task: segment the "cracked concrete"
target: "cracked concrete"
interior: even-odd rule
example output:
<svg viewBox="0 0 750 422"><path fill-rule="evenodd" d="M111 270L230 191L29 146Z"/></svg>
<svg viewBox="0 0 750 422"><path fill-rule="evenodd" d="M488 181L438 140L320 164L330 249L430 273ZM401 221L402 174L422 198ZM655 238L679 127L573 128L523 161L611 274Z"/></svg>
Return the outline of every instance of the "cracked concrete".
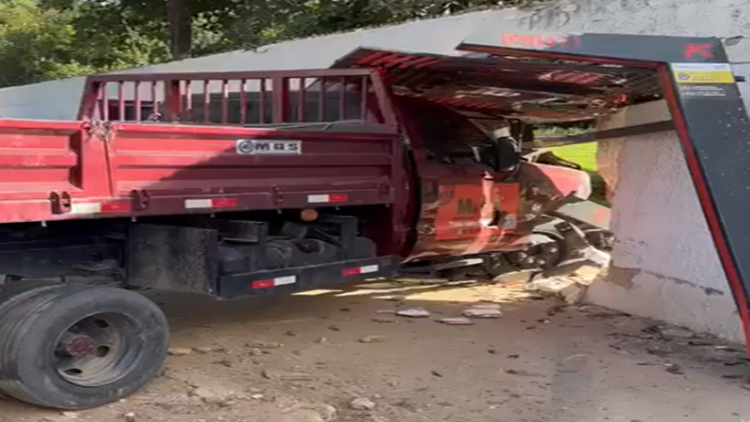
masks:
<svg viewBox="0 0 750 422"><path fill-rule="evenodd" d="M684 286L700 290L705 294L709 296L714 295L724 295L726 291L713 287L700 285L695 282L679 278L669 277L652 271L648 271L635 268L624 268L612 265L608 270L608 274L606 280L601 280L606 283L612 283L627 289L635 288L634 279L640 275L651 277L663 283L672 283L679 286Z"/></svg>

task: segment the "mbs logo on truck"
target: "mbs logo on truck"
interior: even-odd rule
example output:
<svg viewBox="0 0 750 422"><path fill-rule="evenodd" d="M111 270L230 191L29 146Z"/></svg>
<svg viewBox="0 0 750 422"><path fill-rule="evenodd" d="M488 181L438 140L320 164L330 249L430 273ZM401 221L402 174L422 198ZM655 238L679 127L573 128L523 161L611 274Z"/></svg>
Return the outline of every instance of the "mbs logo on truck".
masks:
<svg viewBox="0 0 750 422"><path fill-rule="evenodd" d="M280 140L258 139L241 139L236 141L236 153L240 155L297 155L302 153L302 141L298 140Z"/></svg>

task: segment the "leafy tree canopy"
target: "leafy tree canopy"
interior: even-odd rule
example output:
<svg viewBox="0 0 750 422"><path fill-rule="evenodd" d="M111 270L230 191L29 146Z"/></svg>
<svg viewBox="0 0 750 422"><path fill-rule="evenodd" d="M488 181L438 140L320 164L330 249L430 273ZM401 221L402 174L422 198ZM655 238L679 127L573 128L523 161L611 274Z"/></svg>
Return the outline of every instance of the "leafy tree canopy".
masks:
<svg viewBox="0 0 750 422"><path fill-rule="evenodd" d="M251 48L288 39L395 23L413 19L436 17L481 8L503 5L493 0L234 0L0 0L0 86L10 86L91 73L101 72L244 48Z"/></svg>

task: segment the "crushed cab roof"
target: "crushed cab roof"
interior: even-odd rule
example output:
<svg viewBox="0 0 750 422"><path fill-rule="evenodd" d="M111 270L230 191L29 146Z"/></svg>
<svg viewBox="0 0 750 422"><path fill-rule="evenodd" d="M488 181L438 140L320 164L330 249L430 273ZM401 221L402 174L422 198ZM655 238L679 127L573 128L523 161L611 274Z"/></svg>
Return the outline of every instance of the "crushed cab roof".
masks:
<svg viewBox="0 0 750 422"><path fill-rule="evenodd" d="M660 86L656 72L648 69L524 57L500 57L477 53L454 56L363 48L358 48L335 62L332 68L376 68L382 71L395 95L411 97L448 105L463 112L478 113L488 116L520 119L528 123L553 123L591 120L613 112L627 105L660 99Z"/></svg>

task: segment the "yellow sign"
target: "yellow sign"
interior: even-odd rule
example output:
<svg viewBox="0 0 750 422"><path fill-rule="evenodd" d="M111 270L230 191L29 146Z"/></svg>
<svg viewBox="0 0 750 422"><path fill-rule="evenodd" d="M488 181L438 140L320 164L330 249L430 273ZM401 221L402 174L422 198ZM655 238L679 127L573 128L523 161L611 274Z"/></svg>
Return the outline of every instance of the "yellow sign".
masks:
<svg viewBox="0 0 750 422"><path fill-rule="evenodd" d="M675 63L671 65L675 80L679 84L731 84L736 82L730 65L726 63Z"/></svg>

